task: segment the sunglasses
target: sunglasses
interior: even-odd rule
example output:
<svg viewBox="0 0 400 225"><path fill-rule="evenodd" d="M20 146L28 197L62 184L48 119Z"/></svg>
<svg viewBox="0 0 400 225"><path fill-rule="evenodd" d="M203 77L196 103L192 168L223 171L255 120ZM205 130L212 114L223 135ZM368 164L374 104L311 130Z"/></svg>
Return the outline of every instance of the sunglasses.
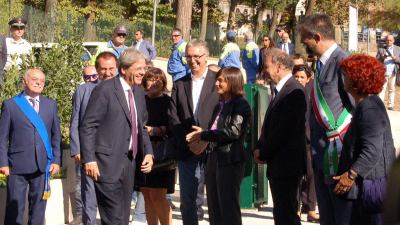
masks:
<svg viewBox="0 0 400 225"><path fill-rule="evenodd" d="M172 37L178 37L182 35L180 35L172 35Z"/></svg>
<svg viewBox="0 0 400 225"><path fill-rule="evenodd" d="M84 80L95 79L99 78L98 77L98 74L87 74L89 75L84 74L83 77Z"/></svg>
<svg viewBox="0 0 400 225"><path fill-rule="evenodd" d="M127 37L126 36L128 35L124 33L118 33L117 36Z"/></svg>

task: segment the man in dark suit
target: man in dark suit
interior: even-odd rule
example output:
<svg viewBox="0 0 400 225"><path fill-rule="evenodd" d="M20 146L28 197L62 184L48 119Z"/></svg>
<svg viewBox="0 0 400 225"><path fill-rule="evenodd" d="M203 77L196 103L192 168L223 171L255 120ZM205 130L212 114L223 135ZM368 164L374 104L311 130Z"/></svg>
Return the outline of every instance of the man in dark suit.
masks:
<svg viewBox="0 0 400 225"><path fill-rule="evenodd" d="M285 32L282 35L282 42L279 42L277 46L277 48L278 48L285 52L289 55L294 55L295 53L295 48L294 44L290 43L289 33Z"/></svg>
<svg viewBox="0 0 400 225"><path fill-rule="evenodd" d="M387 86L388 88L388 109L393 111L394 106L395 92L396 74L399 73L400 55L400 47L394 44L395 40L393 35L387 35L386 40L386 46L383 48L379 48L376 57L379 60L384 64L386 69L385 76L386 81L381 92L379 96L382 100L384 102Z"/></svg>
<svg viewBox="0 0 400 225"><path fill-rule="evenodd" d="M267 163L268 167L267 176L269 180L274 207L273 209L274 221L276 225L300 225L300 219L297 213L298 209L298 190L301 177L304 173L305 165L305 125L306 102L304 90L300 83L292 76L291 72L294 64L289 55L278 49L274 48L266 51L264 57L266 69L275 85L275 90L276 94L269 106L266 113L260 137L254 153L254 158L257 163Z"/></svg>
<svg viewBox="0 0 400 225"><path fill-rule="evenodd" d="M349 220L351 210L351 203L340 198L333 192L335 183L332 177L337 175L337 167L341 150L342 142L342 138L346 131L351 120L352 102L352 98L344 91L343 78L339 65L339 62L348 55L345 51L338 46L335 41L334 28L331 20L329 16L325 14L314 14L303 19L299 25L298 29L301 35L301 41L305 46L308 53L318 56L317 67L314 82L314 87L310 95L312 106L309 120L311 136L311 145L313 153L314 171L318 204L320 216L320 221L321 225L347 225Z"/></svg>
<svg viewBox="0 0 400 225"><path fill-rule="evenodd" d="M155 48L146 40L143 39L143 32L140 30L139 30L135 32L135 41L132 45L132 47L133 47L144 54L149 61L151 61L155 59L157 54L157 52Z"/></svg>
<svg viewBox="0 0 400 225"><path fill-rule="evenodd" d="M0 84L1 84L3 80L4 68L5 65L7 61L7 51L6 38L2 35L0 35Z"/></svg>
<svg viewBox="0 0 400 225"><path fill-rule="evenodd" d="M144 90L134 84L134 76L144 76L146 65L145 55L130 47L121 55L119 68L120 76L102 82L94 88L89 100L84 118L79 129L80 144L85 173L95 181L95 189L102 225L127 225L129 221L131 198L133 190L135 171L138 166L143 173L150 173L153 163L153 154L150 140L145 127L147 120L147 115Z"/></svg>
<svg viewBox="0 0 400 225"><path fill-rule="evenodd" d="M29 69L26 73L23 80L24 90L18 95L3 102L2 107L2 112L0 120L0 173L8 176L7 183L7 195L6 212L4 224L11 225L23 224L26 196L28 190L29 208L29 225L43 225L45 216L46 201L50 196L50 190L49 183L50 176L59 171L61 158L60 153L61 134L56 102L41 95L45 84L45 75L40 69Z"/></svg>
<svg viewBox="0 0 400 225"><path fill-rule="evenodd" d="M98 76L98 80L95 82L90 82L80 85L74 93L72 102L73 106L70 129L70 141L71 157L75 158L76 166L76 176L75 199L75 213L76 215L74 219L69 225L81 224L82 220L85 225L96 225L97 204L93 180L84 173L80 173L82 169L81 162L79 132L79 127L84 117L89 99L92 92L96 85L103 80L108 80L114 77L117 73L117 58L112 52L101 52L96 59L95 66L89 66L84 69L84 76Z"/></svg>
<svg viewBox="0 0 400 225"><path fill-rule="evenodd" d="M200 174L200 167L202 156L196 155L190 150L186 141L186 135L192 131L192 126L195 125L207 129L209 125L214 108L218 103L218 96L215 85L215 73L209 70L206 64L209 52L206 42L201 40L192 40L187 44L186 51L186 56L191 73L176 81L172 90L172 102L168 112L169 116L171 130L174 135L176 149L178 157L179 177L181 200L180 208L184 225L198 225L196 198Z"/></svg>

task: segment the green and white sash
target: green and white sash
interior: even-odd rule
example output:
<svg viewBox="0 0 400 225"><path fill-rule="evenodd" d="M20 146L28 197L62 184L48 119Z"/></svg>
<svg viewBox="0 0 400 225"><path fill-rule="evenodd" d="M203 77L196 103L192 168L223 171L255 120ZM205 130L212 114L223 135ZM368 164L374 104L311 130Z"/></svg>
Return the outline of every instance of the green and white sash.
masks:
<svg viewBox="0 0 400 225"><path fill-rule="evenodd" d="M340 155L343 145L343 137L347 130L350 124L352 116L351 113L351 109L348 107L344 107L339 117L336 121L332 112L330 108L323 95L319 85L319 72L317 72L316 77L314 81L314 85L311 92L311 101L314 113L317 120L321 127L323 127L326 133L328 140L328 145L325 150L323 160L323 171L325 176L334 176L337 172Z"/></svg>

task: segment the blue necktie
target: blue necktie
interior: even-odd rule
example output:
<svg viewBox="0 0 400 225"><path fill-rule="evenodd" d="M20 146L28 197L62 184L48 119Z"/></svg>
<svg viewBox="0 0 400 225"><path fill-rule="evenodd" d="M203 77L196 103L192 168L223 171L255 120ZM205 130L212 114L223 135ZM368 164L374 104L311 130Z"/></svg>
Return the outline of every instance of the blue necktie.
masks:
<svg viewBox="0 0 400 225"><path fill-rule="evenodd" d="M317 76L319 76L322 70L323 65L321 61L318 59L316 62L316 63Z"/></svg>

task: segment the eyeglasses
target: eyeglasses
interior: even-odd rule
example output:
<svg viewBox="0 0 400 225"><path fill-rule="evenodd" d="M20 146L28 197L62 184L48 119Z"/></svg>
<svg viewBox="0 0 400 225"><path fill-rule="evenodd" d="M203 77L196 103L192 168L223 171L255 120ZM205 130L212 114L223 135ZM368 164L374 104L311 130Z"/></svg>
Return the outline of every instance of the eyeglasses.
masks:
<svg viewBox="0 0 400 225"><path fill-rule="evenodd" d="M128 35L124 33L118 33L117 36L124 37L126 37Z"/></svg>
<svg viewBox="0 0 400 225"><path fill-rule="evenodd" d="M186 55L187 60L198 60L206 54L202 54L202 55L187 56Z"/></svg>
<svg viewBox="0 0 400 225"><path fill-rule="evenodd" d="M268 39L263 39L263 41L271 41Z"/></svg>
<svg viewBox="0 0 400 225"><path fill-rule="evenodd" d="M98 77L98 74L84 74L83 77L84 80L95 79L99 78Z"/></svg>
<svg viewBox="0 0 400 225"><path fill-rule="evenodd" d="M172 35L172 37L178 37L182 35L180 35Z"/></svg>

